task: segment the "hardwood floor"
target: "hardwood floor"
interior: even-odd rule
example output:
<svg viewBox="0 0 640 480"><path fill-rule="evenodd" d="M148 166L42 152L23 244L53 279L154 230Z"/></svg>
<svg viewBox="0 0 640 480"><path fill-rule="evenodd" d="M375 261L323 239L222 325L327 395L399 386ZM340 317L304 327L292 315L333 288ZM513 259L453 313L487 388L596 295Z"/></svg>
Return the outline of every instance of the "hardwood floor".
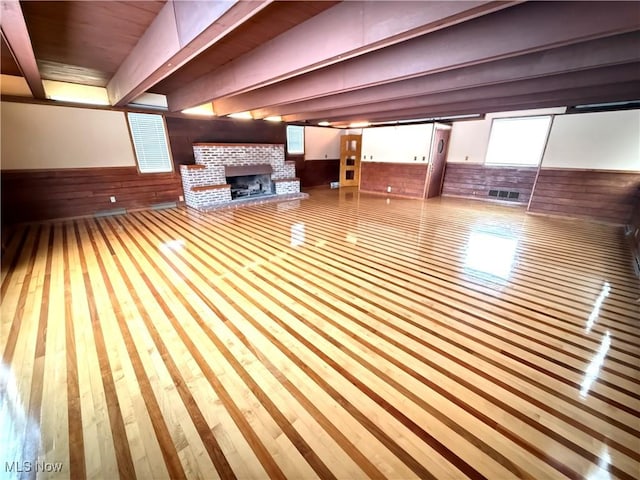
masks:
<svg viewBox="0 0 640 480"><path fill-rule="evenodd" d="M47 478L382 478L503 479L509 478L636 479L640 470L640 289L620 230L599 224L525 215L524 210L453 199L408 200L333 190L312 190L310 199L202 214L188 209L139 212L123 216L21 226L7 231L1 278L0 477Z"/></svg>

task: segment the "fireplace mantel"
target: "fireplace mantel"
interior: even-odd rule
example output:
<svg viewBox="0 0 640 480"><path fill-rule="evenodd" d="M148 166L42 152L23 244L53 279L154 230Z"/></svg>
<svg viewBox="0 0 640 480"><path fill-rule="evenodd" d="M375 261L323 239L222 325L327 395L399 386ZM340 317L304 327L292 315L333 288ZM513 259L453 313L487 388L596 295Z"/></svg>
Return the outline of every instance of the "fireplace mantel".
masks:
<svg viewBox="0 0 640 480"><path fill-rule="evenodd" d="M251 165L231 166L225 166L225 177L234 177L238 176L251 175L272 174L273 170L270 164L249 164Z"/></svg>

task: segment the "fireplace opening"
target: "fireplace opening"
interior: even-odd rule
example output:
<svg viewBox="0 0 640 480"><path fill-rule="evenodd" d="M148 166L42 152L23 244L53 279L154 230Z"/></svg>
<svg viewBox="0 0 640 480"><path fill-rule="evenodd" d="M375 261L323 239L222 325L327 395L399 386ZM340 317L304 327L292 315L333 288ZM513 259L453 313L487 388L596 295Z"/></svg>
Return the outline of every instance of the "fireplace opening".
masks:
<svg viewBox="0 0 640 480"><path fill-rule="evenodd" d="M233 200L237 199L270 195L274 194L274 187L269 174L261 174L259 175L244 175L240 176L226 177L226 182L230 185L232 201Z"/></svg>

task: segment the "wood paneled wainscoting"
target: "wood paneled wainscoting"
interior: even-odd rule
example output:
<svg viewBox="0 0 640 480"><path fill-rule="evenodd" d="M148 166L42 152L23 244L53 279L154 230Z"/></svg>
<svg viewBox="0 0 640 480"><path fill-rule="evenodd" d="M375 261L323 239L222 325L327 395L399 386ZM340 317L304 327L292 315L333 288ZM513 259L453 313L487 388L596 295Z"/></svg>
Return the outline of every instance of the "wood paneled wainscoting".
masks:
<svg viewBox="0 0 640 480"><path fill-rule="evenodd" d="M387 193L387 186L391 187L390 195L395 196L422 198L424 195L428 164L424 163L416 164L405 163L377 162L361 162L361 174L360 187L361 191L365 192L380 193Z"/></svg>
<svg viewBox="0 0 640 480"><path fill-rule="evenodd" d="M634 265L636 269L636 273L640 276L640 194L639 194L632 214L631 219L627 226L627 230L634 260Z"/></svg>
<svg viewBox="0 0 640 480"><path fill-rule="evenodd" d="M487 166L480 164L447 163L443 187L443 195L458 196L483 200L503 200L503 198L489 197L489 191L494 190L519 193L517 199L504 198L507 201L526 205L529 201L537 173L537 167L509 167Z"/></svg>
<svg viewBox="0 0 640 480"><path fill-rule="evenodd" d="M2 224L40 220L91 215L101 212L116 209L129 209L150 207L155 204L178 201L183 189L179 173L155 174L140 174L136 167L112 167L110 168L92 168L41 170L2 170L1 175ZM116 197L116 203L109 202L111 195Z"/></svg>
<svg viewBox="0 0 640 480"><path fill-rule="evenodd" d="M541 168L529 208L530 212L575 217L583 217L606 222L624 225L630 221L634 207L640 199L640 172L623 172L587 170Z"/></svg>
<svg viewBox="0 0 640 480"><path fill-rule="evenodd" d="M614 478L636 480L640 465L640 304L636 303L640 281L633 275L621 229L591 222L527 215L520 209L448 198L425 201L363 194L343 195L341 190L315 189L309 199L207 213L185 208L141 211L119 216L16 226L7 231L7 247L2 258L0 336L3 441L0 464L31 461L59 463L61 478L139 479L372 479L475 480Z"/></svg>
<svg viewBox="0 0 640 480"><path fill-rule="evenodd" d="M340 172L340 159L335 159L305 160L299 156L288 156L288 160L295 160L296 175L300 180L300 184L302 188L320 186L329 186L331 182L339 181Z"/></svg>

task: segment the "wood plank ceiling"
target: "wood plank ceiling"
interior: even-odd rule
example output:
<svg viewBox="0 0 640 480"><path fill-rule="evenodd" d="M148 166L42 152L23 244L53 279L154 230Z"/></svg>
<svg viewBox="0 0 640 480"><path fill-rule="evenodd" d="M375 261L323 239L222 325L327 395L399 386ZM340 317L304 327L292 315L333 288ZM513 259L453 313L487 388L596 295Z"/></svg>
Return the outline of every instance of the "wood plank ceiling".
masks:
<svg viewBox="0 0 640 480"><path fill-rule="evenodd" d="M353 121L385 121L487 112L510 109L640 100L640 2L524 2L512 1L440 2L313 2L264 0L252 2L36 2L20 2L41 78L106 87L113 105L124 105L144 91L165 94L172 112L210 102L219 116L249 110L256 119L279 114L286 121L314 123L325 120L341 126ZM2 73L17 74L16 68L3 43Z"/></svg>
<svg viewBox="0 0 640 480"><path fill-rule="evenodd" d="M105 86L164 5L164 1L107 2L99 1L27 1L21 3L42 77L46 79L101 86Z"/></svg>
<svg viewBox="0 0 640 480"><path fill-rule="evenodd" d="M4 74L17 76L21 76L21 72L6 43L3 37L0 40L0 46L1 60L0 71Z"/></svg>

